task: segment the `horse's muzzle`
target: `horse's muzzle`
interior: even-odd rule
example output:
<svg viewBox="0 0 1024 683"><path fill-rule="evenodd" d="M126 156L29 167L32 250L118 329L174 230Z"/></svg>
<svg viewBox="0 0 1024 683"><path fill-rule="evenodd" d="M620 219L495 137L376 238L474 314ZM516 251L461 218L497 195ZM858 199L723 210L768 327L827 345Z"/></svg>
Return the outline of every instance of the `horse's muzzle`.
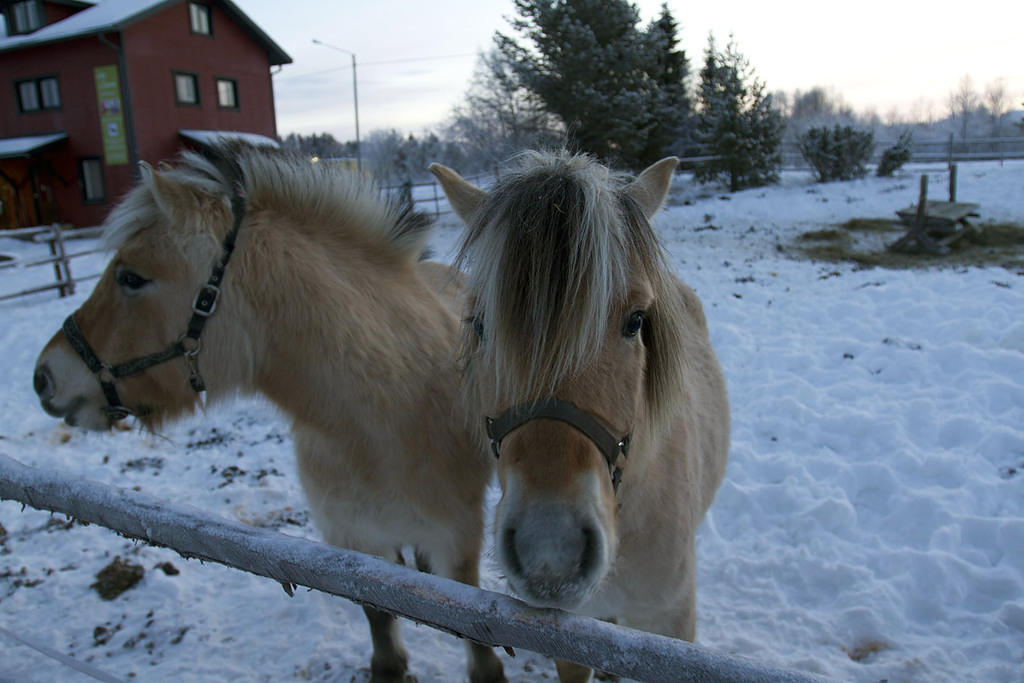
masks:
<svg viewBox="0 0 1024 683"><path fill-rule="evenodd" d="M526 507L518 514L507 515L502 521L496 549L499 561L514 592L532 605L575 609L588 599L605 574L609 565L607 539L597 520L578 513L571 505L558 501L552 501Z"/></svg>
<svg viewBox="0 0 1024 683"><path fill-rule="evenodd" d="M54 384L52 375L47 366L44 365L37 368L33 377L33 386L37 395L44 404L53 397L54 391Z"/></svg>

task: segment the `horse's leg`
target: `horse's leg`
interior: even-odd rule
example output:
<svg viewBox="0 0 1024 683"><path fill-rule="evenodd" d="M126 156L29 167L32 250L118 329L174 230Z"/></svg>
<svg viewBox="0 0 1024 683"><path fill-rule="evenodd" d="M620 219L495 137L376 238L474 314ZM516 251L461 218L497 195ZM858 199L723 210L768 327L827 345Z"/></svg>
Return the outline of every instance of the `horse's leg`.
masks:
<svg viewBox="0 0 1024 683"><path fill-rule="evenodd" d="M555 663L560 683L586 683L591 680L592 669L578 664L555 659Z"/></svg>
<svg viewBox="0 0 1024 683"><path fill-rule="evenodd" d="M331 439L312 429L296 424L293 428L298 471L312 514L326 541L334 546L349 548L388 559L401 561L400 553L384 545L371 546L352 542L351 528L353 516L337 512L345 509L343 502L354 497L357 485L348 485L347 471L338 465L338 452L346 450ZM402 641L398 621L393 615L368 607L363 607L370 629L373 651L371 662L371 682L376 683L394 683L416 680L407 675L408 655Z"/></svg>
<svg viewBox="0 0 1024 683"><path fill-rule="evenodd" d="M573 663L555 659L555 662L560 682L564 683L580 681L588 681L592 670L587 667ZM620 680L618 676L593 669L594 679L602 681L614 682ZM616 625L619 622L613 617L603 620Z"/></svg>
<svg viewBox="0 0 1024 683"><path fill-rule="evenodd" d="M369 623L373 648L371 663L371 683L414 682L416 679L407 673L408 667L408 655L402 642L397 616L364 605L363 610Z"/></svg>
<svg viewBox="0 0 1024 683"><path fill-rule="evenodd" d="M507 681L505 677L502 662L491 647L466 640L468 660L468 675L471 683L503 683ZM479 586L479 548L466 550L463 559L450 568L438 567L447 577L465 584Z"/></svg>
<svg viewBox="0 0 1024 683"><path fill-rule="evenodd" d="M667 627L647 629L658 633L690 642L696 641L696 566L695 543L692 538L686 551L687 557L686 565L687 570L682 578L683 597L682 602L675 614L671 624Z"/></svg>

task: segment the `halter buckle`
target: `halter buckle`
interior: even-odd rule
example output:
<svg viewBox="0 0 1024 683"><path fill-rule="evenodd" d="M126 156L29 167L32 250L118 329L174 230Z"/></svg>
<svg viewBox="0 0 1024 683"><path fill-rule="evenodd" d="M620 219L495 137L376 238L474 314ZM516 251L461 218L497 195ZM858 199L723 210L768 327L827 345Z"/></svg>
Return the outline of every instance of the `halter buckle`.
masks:
<svg viewBox="0 0 1024 683"><path fill-rule="evenodd" d="M494 419L485 416L485 423L486 431L490 440L490 444L493 455L496 459L500 458L500 452L501 438L495 435L494 430Z"/></svg>
<svg viewBox="0 0 1024 683"><path fill-rule="evenodd" d="M215 312L220 294L220 288L208 282L198 291L192 305L192 310L195 314L205 318L210 316Z"/></svg>

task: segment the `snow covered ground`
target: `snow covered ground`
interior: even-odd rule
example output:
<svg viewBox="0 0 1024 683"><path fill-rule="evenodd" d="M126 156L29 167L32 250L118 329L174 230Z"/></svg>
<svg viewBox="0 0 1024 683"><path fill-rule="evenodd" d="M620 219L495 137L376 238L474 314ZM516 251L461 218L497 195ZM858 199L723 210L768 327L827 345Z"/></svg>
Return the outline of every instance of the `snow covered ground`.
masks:
<svg viewBox="0 0 1024 683"><path fill-rule="evenodd" d="M781 252L798 234L855 218L887 217L916 200L918 172L932 173L934 198L945 192L941 166L910 168L895 178L817 185L803 172L785 173L782 185L724 196L679 176L671 205L656 222L673 264L702 297L731 393L734 430L729 471L699 535L699 644L720 651L851 681L1024 681L1024 272L999 268L888 270L794 260ZM155 681L361 681L367 678L369 637L360 608L340 599L301 590L290 598L273 582L136 544L95 526L86 527L8 502L0 504L0 681L88 680L86 676L18 641L15 636L120 679ZM40 411L30 385L34 359L41 346L88 294L88 286L69 300L47 293L0 303L0 452L28 464L56 468L199 507L221 516L316 539L293 467L287 422L263 401L248 398L178 424L158 436L129 432L107 435L85 434L62 425ZM1024 222L1024 162L961 164L959 197L981 203L981 221ZM423 682L464 680L464 648L448 635L406 624L413 673ZM141 582L110 602L90 586L116 556L145 569ZM512 681L554 679L552 664L522 650L514 660L501 653ZM48 268L0 270L0 295L51 278ZM433 242L439 256L450 255L459 230L450 218L442 220ZM0 251L28 261L41 247L0 238ZM491 559L486 557L484 586L504 591ZM102 256L74 261L77 274L100 269Z"/></svg>

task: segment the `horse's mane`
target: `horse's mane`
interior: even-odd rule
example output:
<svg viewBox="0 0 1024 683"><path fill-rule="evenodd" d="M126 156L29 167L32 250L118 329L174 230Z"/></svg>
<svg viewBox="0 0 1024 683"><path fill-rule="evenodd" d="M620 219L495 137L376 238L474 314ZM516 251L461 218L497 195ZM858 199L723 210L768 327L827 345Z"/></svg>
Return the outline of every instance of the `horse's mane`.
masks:
<svg viewBox="0 0 1024 683"><path fill-rule="evenodd" d="M226 141L212 146L206 154L184 150L175 164L158 172L166 180L191 189L196 195L215 199L229 210L231 196L237 191L245 200L248 213L264 210L287 216L297 225L329 230L345 226L345 230L354 230L398 254L417 257L431 222L425 215L403 209L383 198L379 188L365 176L319 163L313 163L307 158L278 149L256 146L239 141ZM112 212L106 223L105 241L109 248L116 248L135 233L154 222L166 210L155 195L152 169L146 167L140 182Z"/></svg>
<svg viewBox="0 0 1024 683"><path fill-rule="evenodd" d="M456 259L457 266L469 268L468 293L477 324L464 331L461 347L468 359L477 352L486 366L496 369L498 395L524 402L549 395L559 383L574 376L595 357L607 333L609 311L626 304L629 272L639 268L650 279L658 306L677 308L678 292L668 273L655 233L635 201L624 191L631 178L613 173L588 155L530 152L520 156L516 170L502 178L478 207ZM678 384L678 363L668 356L681 348L676 320L652 320L657 338L644 340L649 347L648 383L651 402L664 402L667 383ZM478 343L473 328L483 332L484 342Z"/></svg>

